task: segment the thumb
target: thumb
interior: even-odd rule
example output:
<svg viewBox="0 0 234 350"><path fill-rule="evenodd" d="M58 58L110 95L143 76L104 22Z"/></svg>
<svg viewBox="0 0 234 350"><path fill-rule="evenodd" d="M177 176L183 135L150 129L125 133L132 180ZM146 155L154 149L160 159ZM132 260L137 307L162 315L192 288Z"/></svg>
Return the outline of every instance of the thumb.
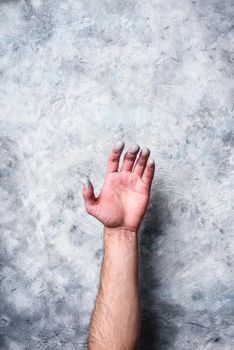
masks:
<svg viewBox="0 0 234 350"><path fill-rule="evenodd" d="M83 184L82 193L83 196L86 209L89 214L92 214L93 210L94 204L96 200L94 192L94 189L92 184L87 175L86 177L82 179Z"/></svg>

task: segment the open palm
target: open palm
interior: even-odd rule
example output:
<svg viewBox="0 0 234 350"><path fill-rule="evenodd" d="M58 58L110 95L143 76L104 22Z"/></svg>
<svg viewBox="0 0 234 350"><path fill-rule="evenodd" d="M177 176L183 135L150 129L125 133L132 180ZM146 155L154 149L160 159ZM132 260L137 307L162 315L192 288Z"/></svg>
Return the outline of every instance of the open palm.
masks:
<svg viewBox="0 0 234 350"><path fill-rule="evenodd" d="M94 189L92 184L88 179L82 192L87 212L102 222L105 227L112 228L122 228L126 230L137 232L139 228L142 219L145 213L149 201L151 184L154 175L155 165L153 160L149 159L150 151L147 147L142 149L137 160L135 160L140 149L139 145L133 144L124 155L122 167L120 171L118 170L119 166L120 157L124 147L123 141L118 141L112 150L108 158L105 179L99 195L96 199L94 193Z"/></svg>

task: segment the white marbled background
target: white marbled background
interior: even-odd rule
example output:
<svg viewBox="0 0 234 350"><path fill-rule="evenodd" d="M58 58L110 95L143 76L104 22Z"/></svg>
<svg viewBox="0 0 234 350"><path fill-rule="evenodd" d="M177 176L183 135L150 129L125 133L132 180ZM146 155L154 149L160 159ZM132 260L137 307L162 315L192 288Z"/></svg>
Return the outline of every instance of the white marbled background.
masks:
<svg viewBox="0 0 234 350"><path fill-rule="evenodd" d="M142 307L142 325L141 350L234 350L234 213L233 209L234 187L234 120L233 116L234 106L234 4L232 0L96 0L90 1L80 0L0 0L0 289L0 350L86 350L88 326L98 286L102 252L102 224L85 212L81 192L83 175L89 174L97 194L102 184L107 156L116 139L123 139L127 147L132 141L150 148L157 167L152 189L150 205L141 227L139 240Z"/></svg>

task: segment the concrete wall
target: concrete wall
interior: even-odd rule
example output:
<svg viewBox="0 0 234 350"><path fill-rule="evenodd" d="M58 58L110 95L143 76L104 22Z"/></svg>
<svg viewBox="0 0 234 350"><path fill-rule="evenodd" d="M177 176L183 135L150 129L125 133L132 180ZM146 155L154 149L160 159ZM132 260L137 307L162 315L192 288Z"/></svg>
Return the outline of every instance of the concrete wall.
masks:
<svg viewBox="0 0 234 350"><path fill-rule="evenodd" d="M113 143L119 138L125 141L126 146L133 142L149 147L156 162L156 170L149 207L140 231L139 243L142 307L142 327L141 350L188 350L221 349L230 350L234 348L234 301L233 166L234 126L233 43L233 2L229 0L143 0L79 0L22 0L1 1L0 6L0 268L0 349L9 350L75 350L85 349L89 321L97 291L102 254L102 224L86 214L81 194L82 176L89 174L97 195L102 185L107 156Z"/></svg>

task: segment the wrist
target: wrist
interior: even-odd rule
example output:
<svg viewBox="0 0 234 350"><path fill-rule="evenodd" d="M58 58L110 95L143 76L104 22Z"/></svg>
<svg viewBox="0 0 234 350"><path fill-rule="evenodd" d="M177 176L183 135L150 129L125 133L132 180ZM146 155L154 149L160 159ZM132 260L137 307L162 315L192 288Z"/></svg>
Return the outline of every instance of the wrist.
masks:
<svg viewBox="0 0 234 350"><path fill-rule="evenodd" d="M128 229L122 228L112 228L104 227L104 234L103 238L104 244L104 253L108 251L115 252L119 255L132 253L133 252L138 251L138 236L136 231L126 230Z"/></svg>
<svg viewBox="0 0 234 350"><path fill-rule="evenodd" d="M136 230L130 230L126 228L121 227L111 228L104 226L104 239L119 240L136 241L138 238L138 234Z"/></svg>

